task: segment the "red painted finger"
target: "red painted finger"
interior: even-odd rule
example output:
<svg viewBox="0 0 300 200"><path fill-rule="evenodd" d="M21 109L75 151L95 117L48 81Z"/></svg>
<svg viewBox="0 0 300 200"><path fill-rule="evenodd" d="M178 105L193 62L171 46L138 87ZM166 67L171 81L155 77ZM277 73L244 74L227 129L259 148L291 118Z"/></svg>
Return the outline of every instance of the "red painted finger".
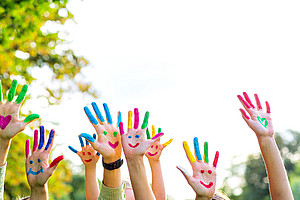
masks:
<svg viewBox="0 0 300 200"><path fill-rule="evenodd" d="M219 151L217 151L215 155L215 157L213 163L213 167L215 167L216 169L217 165L219 156Z"/></svg>
<svg viewBox="0 0 300 200"><path fill-rule="evenodd" d="M249 120L250 119L249 115L248 117L246 113L243 109L239 109L243 116Z"/></svg>
<svg viewBox="0 0 300 200"><path fill-rule="evenodd" d="M38 132L37 128L34 132L34 140L32 152L35 152L37 148L38 144Z"/></svg>
<svg viewBox="0 0 300 200"><path fill-rule="evenodd" d="M51 168L57 165L60 161L64 159L64 156L62 155L60 156L59 156L53 160L49 167Z"/></svg>
<svg viewBox="0 0 300 200"><path fill-rule="evenodd" d="M134 129L138 129L139 123L139 113L138 108L135 108L134 111Z"/></svg>
<svg viewBox="0 0 300 200"><path fill-rule="evenodd" d="M241 95L237 95L238 98L246 108L250 108L249 104L245 101Z"/></svg>
<svg viewBox="0 0 300 200"><path fill-rule="evenodd" d="M257 105L257 109L259 110L263 109L262 108L259 98L257 94L254 94Z"/></svg>
<svg viewBox="0 0 300 200"><path fill-rule="evenodd" d="M246 92L243 92L243 94L246 100L250 105L252 108L256 108L255 107L252 103L249 97Z"/></svg>
<svg viewBox="0 0 300 200"><path fill-rule="evenodd" d="M28 158L30 150L30 140L28 139L27 138L25 146L26 158Z"/></svg>
<svg viewBox="0 0 300 200"><path fill-rule="evenodd" d="M123 135L124 133L123 122L120 122L119 125L120 134Z"/></svg>
<svg viewBox="0 0 300 200"><path fill-rule="evenodd" d="M270 105L269 105L268 101L265 102L266 104L267 113L270 114L271 113L270 109Z"/></svg>

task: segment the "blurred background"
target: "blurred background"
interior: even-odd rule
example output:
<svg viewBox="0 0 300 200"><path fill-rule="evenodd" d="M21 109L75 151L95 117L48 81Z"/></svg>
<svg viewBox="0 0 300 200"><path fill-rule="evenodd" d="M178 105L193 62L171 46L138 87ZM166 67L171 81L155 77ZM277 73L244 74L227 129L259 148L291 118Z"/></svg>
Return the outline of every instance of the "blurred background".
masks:
<svg viewBox="0 0 300 200"><path fill-rule="evenodd" d="M126 125L128 111L139 107L141 117L146 111L150 112L149 125L160 127L165 134L161 142L175 139L163 152L161 159L168 199L193 199L195 195L180 172L175 168L178 164L193 173L182 147L184 139L193 148L193 139L196 135L201 143L209 141L209 157L212 162L216 150L221 151L217 171L218 175L217 188L224 192L233 199L269 199L267 177L255 135L244 122L238 109L241 107L236 95L246 91L254 101L253 94L257 92L262 102L269 100L278 144L289 176L295 199L300 199L300 126L299 119L300 105L299 56L300 50L299 1L282 2L278 1L256 0L249 2L235 0L221 1L178 1L162 0L142 1L50 0L46 1L34 0L0 0L0 75L5 97L14 78L19 81L18 92L25 83L31 84L20 114L22 118L31 113L38 113L41 117L40 121L34 122L13 140L8 160L5 187L5 199L10 200L18 196L29 195L29 187L26 181L24 144L27 138L32 140L33 130L42 124L50 131L53 127L56 131L55 147L51 155L52 159L61 154L66 158L59 166L49 182L50 199L85 199L84 186L84 168L79 157L67 149L69 145L80 148L77 135L83 132L91 134L95 132L82 109L95 101L104 113L102 106L106 101L116 124L117 112L121 111ZM122 176L125 181L129 179L126 163L122 167ZM103 172L101 162L99 161L97 175L101 182ZM145 158L149 184L151 183L151 170Z"/></svg>

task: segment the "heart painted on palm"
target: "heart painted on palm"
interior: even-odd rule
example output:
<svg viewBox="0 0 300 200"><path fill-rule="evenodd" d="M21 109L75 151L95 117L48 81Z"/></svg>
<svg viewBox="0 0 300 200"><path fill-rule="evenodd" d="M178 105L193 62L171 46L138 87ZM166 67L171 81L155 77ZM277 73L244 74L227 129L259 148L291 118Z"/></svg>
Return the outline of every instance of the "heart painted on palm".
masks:
<svg viewBox="0 0 300 200"><path fill-rule="evenodd" d="M3 131L5 129L10 122L12 117L10 116L12 115L9 115L5 117L1 115L0 118L0 127Z"/></svg>
<svg viewBox="0 0 300 200"><path fill-rule="evenodd" d="M258 116L257 117L258 120L266 129L268 125L268 120L267 122L266 118L262 118Z"/></svg>

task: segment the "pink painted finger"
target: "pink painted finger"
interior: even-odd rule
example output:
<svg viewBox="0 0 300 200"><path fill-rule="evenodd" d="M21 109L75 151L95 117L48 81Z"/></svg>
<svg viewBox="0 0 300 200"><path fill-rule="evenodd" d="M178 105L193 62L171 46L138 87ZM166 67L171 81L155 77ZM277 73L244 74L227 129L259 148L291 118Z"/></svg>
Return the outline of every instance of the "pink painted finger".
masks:
<svg viewBox="0 0 300 200"><path fill-rule="evenodd" d="M123 122L120 122L119 125L120 135L123 135L124 133Z"/></svg>
<svg viewBox="0 0 300 200"><path fill-rule="evenodd" d="M219 156L219 151L217 151L215 155L215 157L213 163L213 167L215 167L216 169L217 165Z"/></svg>
<svg viewBox="0 0 300 200"><path fill-rule="evenodd" d="M249 104L245 101L241 95L237 95L238 98L241 102L245 108L250 108Z"/></svg>
<svg viewBox="0 0 300 200"><path fill-rule="evenodd" d="M270 109L270 105L269 105L268 101L265 102L266 104L267 113L270 114L271 113Z"/></svg>
<svg viewBox="0 0 300 200"><path fill-rule="evenodd" d="M34 132L34 140L32 152L35 152L37 148L38 144L38 132L37 128Z"/></svg>
<svg viewBox="0 0 300 200"><path fill-rule="evenodd" d="M59 156L53 160L49 167L51 168L57 165L60 161L64 159L64 156L62 155L60 156Z"/></svg>
<svg viewBox="0 0 300 200"><path fill-rule="evenodd" d="M259 110L263 109L262 108L259 98L257 94L254 94L257 105L257 109Z"/></svg>
<svg viewBox="0 0 300 200"><path fill-rule="evenodd" d="M30 140L28 139L27 138L25 146L26 158L30 157L29 156L30 148Z"/></svg>
<svg viewBox="0 0 300 200"><path fill-rule="evenodd" d="M239 109L243 116L249 120L250 119L249 115L248 117L246 113L243 109Z"/></svg>
<svg viewBox="0 0 300 200"><path fill-rule="evenodd" d="M249 97L246 92L243 92L243 94L246 100L250 105L252 108L256 108L255 107L252 103Z"/></svg>
<svg viewBox="0 0 300 200"><path fill-rule="evenodd" d="M154 140L164 135L165 134L161 132L157 134L153 137L150 139Z"/></svg>
<svg viewBox="0 0 300 200"><path fill-rule="evenodd" d="M134 111L134 129L138 129L139 123L139 113L138 108L135 108Z"/></svg>

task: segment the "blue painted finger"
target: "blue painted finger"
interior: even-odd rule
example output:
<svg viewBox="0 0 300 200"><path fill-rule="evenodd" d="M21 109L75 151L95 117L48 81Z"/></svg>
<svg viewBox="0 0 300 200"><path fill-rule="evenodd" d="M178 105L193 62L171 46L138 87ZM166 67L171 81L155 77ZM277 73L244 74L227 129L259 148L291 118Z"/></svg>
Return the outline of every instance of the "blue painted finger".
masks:
<svg viewBox="0 0 300 200"><path fill-rule="evenodd" d="M83 137L90 142L94 143L95 141L95 139L90 135L86 133L82 133L79 135Z"/></svg>
<svg viewBox="0 0 300 200"><path fill-rule="evenodd" d="M96 141L96 134L94 132L93 137Z"/></svg>
<svg viewBox="0 0 300 200"><path fill-rule="evenodd" d="M98 151L96 155L99 156L100 156L100 153Z"/></svg>
<svg viewBox="0 0 300 200"><path fill-rule="evenodd" d="M46 145L45 150L48 150L49 147L53 141L53 136L54 138L55 131L52 129L50 132L47 144Z"/></svg>
<svg viewBox="0 0 300 200"><path fill-rule="evenodd" d="M44 126L40 126L40 139L38 149L41 149L43 147L44 143L44 132L45 134Z"/></svg>
<svg viewBox="0 0 300 200"><path fill-rule="evenodd" d="M98 123L98 122L94 117L87 106L86 107L85 105L84 110L90 121L92 123L95 125L99 124Z"/></svg>
<svg viewBox="0 0 300 200"><path fill-rule="evenodd" d="M197 157L198 160L202 160L202 157L200 152L198 139L196 136L194 139L194 147L195 153Z"/></svg>
<svg viewBox="0 0 300 200"><path fill-rule="evenodd" d="M70 146L68 146L69 149L75 153L79 152L78 151L72 147Z"/></svg>
<svg viewBox="0 0 300 200"><path fill-rule="evenodd" d="M105 121L96 103L94 102L92 102L92 106L98 118L101 122L104 122Z"/></svg>
<svg viewBox="0 0 300 200"><path fill-rule="evenodd" d="M118 125L117 125L119 128L119 123L122 122L122 118L120 110L118 113Z"/></svg>
<svg viewBox="0 0 300 200"><path fill-rule="evenodd" d="M80 143L81 147L84 147L84 143L82 137L80 136L78 136Z"/></svg>
<svg viewBox="0 0 300 200"><path fill-rule="evenodd" d="M113 123L111 115L108 107L106 103L103 103L103 106L106 114L106 118L108 123L111 124Z"/></svg>
<svg viewBox="0 0 300 200"><path fill-rule="evenodd" d="M85 138L86 144L87 147L89 144L88 140L86 139Z"/></svg>

